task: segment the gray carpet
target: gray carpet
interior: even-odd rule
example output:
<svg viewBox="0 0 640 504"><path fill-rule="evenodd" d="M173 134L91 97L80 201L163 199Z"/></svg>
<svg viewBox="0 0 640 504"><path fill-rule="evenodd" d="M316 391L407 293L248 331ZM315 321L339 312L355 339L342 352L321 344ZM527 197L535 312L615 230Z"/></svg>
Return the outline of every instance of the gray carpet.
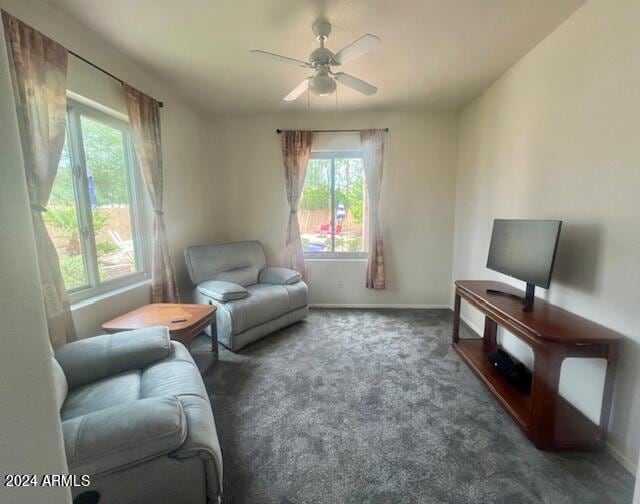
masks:
<svg viewBox="0 0 640 504"><path fill-rule="evenodd" d="M222 349L217 366L204 378L210 394L223 453L226 502L235 504L402 503L631 503L634 479L608 455L589 453L548 453L537 450L450 347L451 312L442 310L313 310L307 321L284 329L236 354Z"/></svg>

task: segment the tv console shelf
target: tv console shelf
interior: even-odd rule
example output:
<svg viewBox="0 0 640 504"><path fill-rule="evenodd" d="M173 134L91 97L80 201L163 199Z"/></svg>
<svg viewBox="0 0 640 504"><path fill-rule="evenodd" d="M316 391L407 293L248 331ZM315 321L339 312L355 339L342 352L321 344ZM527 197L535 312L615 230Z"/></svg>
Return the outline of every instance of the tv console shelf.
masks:
<svg viewBox="0 0 640 504"><path fill-rule="evenodd" d="M538 448L548 450L575 449L588 450L601 449L604 444L611 404L617 348L622 335L537 298L530 311L524 311L522 303L514 298L490 293L486 290L497 290L523 296L522 292L504 283L489 281L459 281L455 281L455 298L452 343L454 349L504 407L529 438ZM559 395L558 389L562 362L567 357L607 359L607 364L599 426L593 422ZM531 393L526 393L511 384L499 374L488 361L488 354L497 348L496 338L498 325L504 328L532 347L534 356ZM484 338L464 339L459 338L460 316L460 304L462 297L485 315Z"/></svg>

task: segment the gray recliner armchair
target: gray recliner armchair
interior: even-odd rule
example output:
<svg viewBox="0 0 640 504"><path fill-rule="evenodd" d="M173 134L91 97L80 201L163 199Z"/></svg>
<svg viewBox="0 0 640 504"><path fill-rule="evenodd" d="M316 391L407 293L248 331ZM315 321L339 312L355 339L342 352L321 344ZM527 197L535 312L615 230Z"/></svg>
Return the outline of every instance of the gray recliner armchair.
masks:
<svg viewBox="0 0 640 504"><path fill-rule="evenodd" d="M97 336L63 345L55 353L53 363L56 389L60 410L66 455L70 474L90 475L90 487L73 489L74 498L85 492L97 492L100 503L117 504L149 502L165 504L218 503L222 492L222 457L210 402L198 369L189 353L182 344L170 340L167 327L155 327L147 329Z"/></svg>
<svg viewBox="0 0 640 504"><path fill-rule="evenodd" d="M236 351L276 330L304 319L308 314L308 288L298 272L285 268L268 267L263 247L259 241L246 241L216 245L209 245L189 247L185 251L185 261L191 280L196 285L195 298L197 303L216 305L218 341L231 350Z"/></svg>

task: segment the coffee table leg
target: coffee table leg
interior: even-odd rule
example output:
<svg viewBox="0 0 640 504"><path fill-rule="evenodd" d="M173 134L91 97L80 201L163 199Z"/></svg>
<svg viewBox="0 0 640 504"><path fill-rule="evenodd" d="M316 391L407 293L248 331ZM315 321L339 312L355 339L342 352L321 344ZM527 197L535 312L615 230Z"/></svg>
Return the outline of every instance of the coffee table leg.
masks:
<svg viewBox="0 0 640 504"><path fill-rule="evenodd" d="M214 362L218 360L218 348L217 329L217 325L216 318L214 318L211 324L211 330L212 348L213 360Z"/></svg>

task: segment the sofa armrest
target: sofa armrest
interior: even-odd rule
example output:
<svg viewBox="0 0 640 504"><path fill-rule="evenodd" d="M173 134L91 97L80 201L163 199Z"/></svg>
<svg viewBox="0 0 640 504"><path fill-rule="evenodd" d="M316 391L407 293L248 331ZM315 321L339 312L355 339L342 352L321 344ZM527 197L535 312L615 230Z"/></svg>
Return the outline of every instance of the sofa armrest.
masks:
<svg viewBox="0 0 640 504"><path fill-rule="evenodd" d="M267 267L262 270L259 275L259 282L262 283L268 284L289 285L297 283L301 280L301 276L299 272L287 268L271 267Z"/></svg>
<svg viewBox="0 0 640 504"><path fill-rule="evenodd" d="M187 434L187 424L181 403L177 397L158 397L143 399L111 407L67 420L62 422L65 449L70 472L93 475L103 474L167 454L177 449L185 441Z"/></svg>
<svg viewBox="0 0 640 504"><path fill-rule="evenodd" d="M171 455L178 459L182 459L197 456L204 460L208 479L207 489L211 503L216 501L214 497L223 491L223 461L221 448L219 442L211 405L208 399L192 395L184 395L180 397L188 427L187 436L184 443Z"/></svg>
<svg viewBox="0 0 640 504"><path fill-rule="evenodd" d="M149 364L169 356L171 352L171 346L168 328L159 326L144 329L97 336L80 340L66 344L56 350L55 357L65 373L69 387L73 388L116 374L135 369L140 369Z"/></svg>
<svg viewBox="0 0 640 504"><path fill-rule="evenodd" d="M240 285L230 282L224 281L210 280L200 283L198 286L198 291L202 294L215 300L221 302L226 302L244 298L248 296L248 291Z"/></svg>

